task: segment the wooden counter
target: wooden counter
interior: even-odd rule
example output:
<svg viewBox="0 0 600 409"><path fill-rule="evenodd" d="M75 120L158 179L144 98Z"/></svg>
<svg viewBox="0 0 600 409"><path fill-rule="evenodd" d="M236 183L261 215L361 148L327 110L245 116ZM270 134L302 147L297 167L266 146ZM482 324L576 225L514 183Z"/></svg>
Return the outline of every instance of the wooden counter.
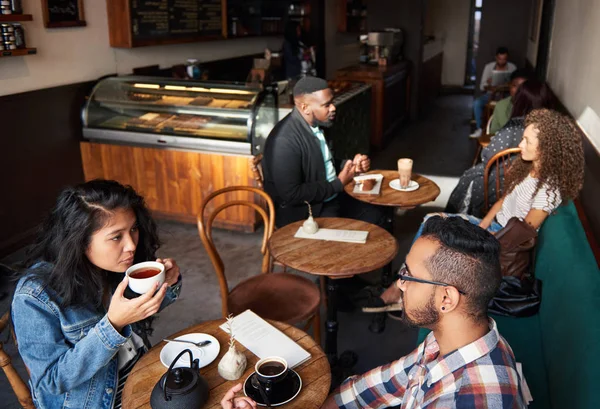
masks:
<svg viewBox="0 0 600 409"><path fill-rule="evenodd" d="M372 85L371 124L371 145L381 150L390 139L393 133L407 116L409 107L410 85L409 75L411 63L406 60L392 65L382 66L363 64L358 64L338 70L336 74L336 80L361 81Z"/></svg>
<svg viewBox="0 0 600 409"><path fill-rule="evenodd" d="M216 190L229 186L239 185L254 186L254 181L250 166L251 156L233 155L172 149L165 149L101 143L81 142L80 145L85 181L97 178L112 179L131 186L144 197L147 204L156 217L194 223L203 198ZM215 227L251 232L255 230L259 221L255 211L247 207L235 206L223 211L215 220ZM228 195L226 200L249 200L260 203L257 198L246 192ZM223 203L215 200L214 207Z"/></svg>

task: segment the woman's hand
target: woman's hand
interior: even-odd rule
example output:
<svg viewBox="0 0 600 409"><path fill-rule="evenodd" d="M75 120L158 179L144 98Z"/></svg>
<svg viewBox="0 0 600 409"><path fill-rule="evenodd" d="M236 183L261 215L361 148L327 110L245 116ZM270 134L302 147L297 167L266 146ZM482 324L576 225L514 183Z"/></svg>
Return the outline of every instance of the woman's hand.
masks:
<svg viewBox="0 0 600 409"><path fill-rule="evenodd" d="M159 258L155 260L165 266L165 282L170 286L174 285L178 280L180 275L180 271L179 267L173 259L167 258L163 259Z"/></svg>
<svg viewBox="0 0 600 409"><path fill-rule="evenodd" d="M166 294L168 285L165 282L160 288L157 282L155 290L150 290L141 296L130 300L124 297L124 292L128 285L129 277L125 276L124 280L118 285L113 295L109 306L107 315L109 320L115 329L119 332L127 325L140 321L158 312L160 306Z"/></svg>
<svg viewBox="0 0 600 409"><path fill-rule="evenodd" d="M247 397L235 397L235 393L242 391L242 384L240 383L230 389L224 396L221 402L220 402L223 409L236 409L234 408L243 409L256 409L257 407L256 403L251 399Z"/></svg>

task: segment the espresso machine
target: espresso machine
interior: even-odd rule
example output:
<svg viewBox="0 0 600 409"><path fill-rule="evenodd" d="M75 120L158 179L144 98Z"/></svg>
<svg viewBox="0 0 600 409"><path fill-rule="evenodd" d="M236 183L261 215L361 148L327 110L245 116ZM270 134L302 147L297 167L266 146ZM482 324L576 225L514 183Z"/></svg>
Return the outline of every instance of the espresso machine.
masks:
<svg viewBox="0 0 600 409"><path fill-rule="evenodd" d="M390 64L402 59L403 33L401 29L387 28L382 31L369 32L367 36L367 42L369 57L369 63L383 65Z"/></svg>

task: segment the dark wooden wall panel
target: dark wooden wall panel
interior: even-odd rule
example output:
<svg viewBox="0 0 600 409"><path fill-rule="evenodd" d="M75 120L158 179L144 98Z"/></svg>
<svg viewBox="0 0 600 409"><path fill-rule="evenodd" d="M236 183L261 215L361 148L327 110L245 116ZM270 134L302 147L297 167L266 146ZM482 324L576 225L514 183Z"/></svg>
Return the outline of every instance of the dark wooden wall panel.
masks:
<svg viewBox="0 0 600 409"><path fill-rule="evenodd" d="M1 160L0 185L2 189L0 208L0 257L11 253L30 241L35 230L54 203L58 193L67 185L83 182L83 173L79 148L81 133L80 111L86 94L92 83L80 83L0 97L0 120Z"/></svg>

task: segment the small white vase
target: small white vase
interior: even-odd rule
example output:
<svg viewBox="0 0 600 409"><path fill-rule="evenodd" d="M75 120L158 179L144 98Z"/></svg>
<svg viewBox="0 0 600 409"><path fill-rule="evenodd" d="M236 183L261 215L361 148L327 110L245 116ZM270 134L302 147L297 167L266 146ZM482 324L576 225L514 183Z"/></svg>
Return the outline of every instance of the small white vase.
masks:
<svg viewBox="0 0 600 409"><path fill-rule="evenodd" d="M319 227L317 223L313 218L312 216L308 216L310 217L303 223L302 227L304 232L308 234L315 234L319 229Z"/></svg>
<svg viewBox="0 0 600 409"><path fill-rule="evenodd" d="M235 345L231 345L226 353L220 361L218 365L218 371L221 377L227 380L237 380L243 375L247 365L247 359L245 355L236 349Z"/></svg>

